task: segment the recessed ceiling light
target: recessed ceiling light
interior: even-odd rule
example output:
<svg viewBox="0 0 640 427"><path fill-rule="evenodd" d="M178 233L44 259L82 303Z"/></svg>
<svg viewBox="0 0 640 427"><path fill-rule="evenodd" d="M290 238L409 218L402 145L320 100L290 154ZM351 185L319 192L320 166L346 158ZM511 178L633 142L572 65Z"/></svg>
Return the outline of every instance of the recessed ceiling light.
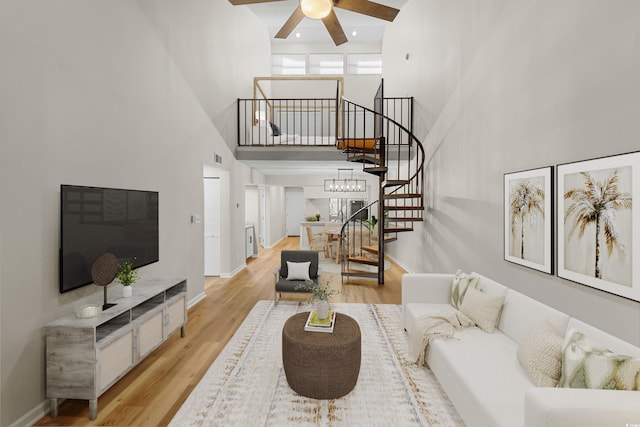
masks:
<svg viewBox="0 0 640 427"><path fill-rule="evenodd" d="M301 36L300 32L297 32L295 35L296 38L300 38Z"/></svg>
<svg viewBox="0 0 640 427"><path fill-rule="evenodd" d="M358 35L356 34L358 34L356 30L353 30L351 34L353 35L351 36L355 36L354 37Z"/></svg>

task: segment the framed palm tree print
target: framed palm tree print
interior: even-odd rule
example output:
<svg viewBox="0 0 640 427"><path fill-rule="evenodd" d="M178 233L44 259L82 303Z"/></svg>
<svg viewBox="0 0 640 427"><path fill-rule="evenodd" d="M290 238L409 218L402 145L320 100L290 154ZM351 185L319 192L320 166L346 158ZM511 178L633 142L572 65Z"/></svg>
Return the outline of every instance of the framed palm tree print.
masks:
<svg viewBox="0 0 640 427"><path fill-rule="evenodd" d="M558 219L558 276L640 302L640 275L637 270L640 266L640 219L638 209L633 202L640 199L640 151L597 159L558 165L558 189L557 193Z"/></svg>
<svg viewBox="0 0 640 427"><path fill-rule="evenodd" d="M504 259L508 261L551 274L553 273L552 238L553 224L553 166L504 174Z"/></svg>

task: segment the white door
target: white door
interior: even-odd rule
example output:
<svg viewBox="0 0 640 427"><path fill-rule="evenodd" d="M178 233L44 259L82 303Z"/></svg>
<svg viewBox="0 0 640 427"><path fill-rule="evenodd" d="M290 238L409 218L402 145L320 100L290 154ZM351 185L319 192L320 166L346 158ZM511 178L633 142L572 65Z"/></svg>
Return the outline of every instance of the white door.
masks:
<svg viewBox="0 0 640 427"><path fill-rule="evenodd" d="M264 188L259 188L259 225L258 236L260 245L265 246L266 238L266 196Z"/></svg>
<svg viewBox="0 0 640 427"><path fill-rule="evenodd" d="M220 275L220 178L204 178L204 252L205 256L204 265L204 272L205 276L216 276Z"/></svg>
<svg viewBox="0 0 640 427"><path fill-rule="evenodd" d="M301 191L287 191L286 196L286 232L288 236L300 236L300 222L304 221L305 209L304 193Z"/></svg>

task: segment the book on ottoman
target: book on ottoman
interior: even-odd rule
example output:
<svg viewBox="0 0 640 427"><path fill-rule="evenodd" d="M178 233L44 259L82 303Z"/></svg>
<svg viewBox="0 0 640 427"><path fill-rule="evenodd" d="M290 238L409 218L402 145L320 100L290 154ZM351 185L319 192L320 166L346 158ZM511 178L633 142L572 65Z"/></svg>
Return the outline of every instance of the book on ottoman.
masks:
<svg viewBox="0 0 640 427"><path fill-rule="evenodd" d="M311 332L317 332L332 333L334 329L336 314L334 311L329 311L329 316L325 319L319 319L315 310L312 310L309 314L309 316L305 324L304 330Z"/></svg>

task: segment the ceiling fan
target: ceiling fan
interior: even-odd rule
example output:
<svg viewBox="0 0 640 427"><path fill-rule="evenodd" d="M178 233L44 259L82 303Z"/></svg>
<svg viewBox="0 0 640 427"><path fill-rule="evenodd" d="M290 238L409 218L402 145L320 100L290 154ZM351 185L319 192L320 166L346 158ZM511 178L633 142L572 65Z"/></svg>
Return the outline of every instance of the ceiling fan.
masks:
<svg viewBox="0 0 640 427"><path fill-rule="evenodd" d="M399 11L398 9L394 8L367 0L300 0L298 6L289 18L275 36L275 38L286 39L305 16L314 19L321 19L334 42L336 46L340 45L348 41L343 29L333 9L335 7L350 11L385 20L390 22L394 20ZM232 5L244 5L277 1L283 0L228 0Z"/></svg>

